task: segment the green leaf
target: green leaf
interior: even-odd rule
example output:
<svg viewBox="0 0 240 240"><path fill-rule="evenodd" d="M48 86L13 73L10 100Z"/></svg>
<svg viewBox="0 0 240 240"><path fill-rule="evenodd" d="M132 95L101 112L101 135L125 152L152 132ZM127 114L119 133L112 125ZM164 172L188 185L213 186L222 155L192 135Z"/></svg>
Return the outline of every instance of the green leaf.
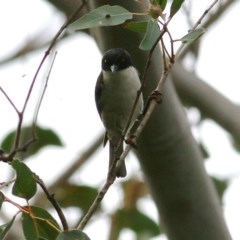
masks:
<svg viewBox="0 0 240 240"><path fill-rule="evenodd" d="M68 207L75 206L79 208L84 212L88 210L96 196L98 192L99 191L95 188L88 186L80 186L68 183L66 183L60 187L62 188L58 190L57 189L56 195L57 193L59 204L64 207Z"/></svg>
<svg viewBox="0 0 240 240"><path fill-rule="evenodd" d="M60 139L56 134L55 132L50 129L48 129L42 128L38 126L37 125L36 130L37 141L28 148L26 153L24 153L24 158L31 156L35 154L41 149L46 146L52 145L57 146L62 146L61 140ZM5 137L1 145L4 150L4 151L9 152L11 149L15 139L15 136L16 132L12 131ZM26 126L22 128L21 139L20 144L23 145L27 143L28 141L32 139L32 136L33 130L32 126Z"/></svg>
<svg viewBox="0 0 240 240"><path fill-rule="evenodd" d="M57 236L60 230L60 228L55 219L45 210L41 208L34 206L30 206L29 212L30 213L23 212L22 215L22 223L24 235L26 239L27 240L52 239L56 239Z"/></svg>
<svg viewBox="0 0 240 240"><path fill-rule="evenodd" d="M160 34L160 30L157 21L151 20L149 20L147 27L147 31L143 39L140 44L139 48L143 50L150 50L153 46L154 44L157 40Z"/></svg>
<svg viewBox="0 0 240 240"><path fill-rule="evenodd" d="M156 4L160 6L162 11L165 9L167 2L167 0L153 0L149 1L153 4Z"/></svg>
<svg viewBox="0 0 240 240"><path fill-rule="evenodd" d="M173 0L172 4L170 8L170 17L172 17L178 12L181 7L181 6L184 1L185 0Z"/></svg>
<svg viewBox="0 0 240 240"><path fill-rule="evenodd" d="M145 33L147 31L147 27L148 23L147 21L141 21L137 22L131 22L124 24L124 28L126 28L132 31L136 32Z"/></svg>
<svg viewBox="0 0 240 240"><path fill-rule="evenodd" d="M201 142L199 144L200 151L201 151L204 158L204 159L208 159L210 156L210 155L204 144Z"/></svg>
<svg viewBox="0 0 240 240"><path fill-rule="evenodd" d="M224 180L213 177L211 177L212 179L218 194L219 197L222 201L223 195L224 193L227 188L229 183L228 184L228 180Z"/></svg>
<svg viewBox="0 0 240 240"><path fill-rule="evenodd" d="M34 175L30 169L22 162L19 161L19 160L15 160L11 162L12 167L15 169L16 173L16 179L14 184L12 190L13 195L23 198L27 199L28 200L34 196L36 192L37 188L36 182L34 176Z"/></svg>
<svg viewBox="0 0 240 240"><path fill-rule="evenodd" d="M118 210L117 215L117 221L119 224L120 229L127 228L131 229L136 233L138 237L143 236L148 236L148 239L152 237L156 236L160 234L160 230L158 224L157 224L151 219L146 215L136 209L133 209L128 211L124 210Z"/></svg>
<svg viewBox="0 0 240 240"><path fill-rule="evenodd" d="M12 219L12 220L7 223L4 224L0 226L0 239L3 240L4 240L6 236L14 221L17 215L15 215Z"/></svg>
<svg viewBox="0 0 240 240"><path fill-rule="evenodd" d="M5 199L5 197L3 193L1 191L0 193L0 210L1 208L1 207Z"/></svg>
<svg viewBox="0 0 240 240"><path fill-rule="evenodd" d="M79 230L68 230L70 231L65 231L60 233L57 237L56 240L90 240L90 238L83 232Z"/></svg>
<svg viewBox="0 0 240 240"><path fill-rule="evenodd" d="M70 24L69 28L73 29L74 30L79 30L96 27L107 26L111 26L118 25L125 22L127 20L132 18L132 13L131 13L123 7L115 5L116 6L105 5L95 9L82 17L71 24Z"/></svg>
<svg viewBox="0 0 240 240"><path fill-rule="evenodd" d="M206 31L207 30L203 28L199 28L197 29L196 29L192 31L191 31L186 35L180 39L183 43L187 43L195 41L201 37Z"/></svg>
<svg viewBox="0 0 240 240"><path fill-rule="evenodd" d="M231 140L232 145L235 150L240 153L240 144L239 140L236 139L232 137Z"/></svg>

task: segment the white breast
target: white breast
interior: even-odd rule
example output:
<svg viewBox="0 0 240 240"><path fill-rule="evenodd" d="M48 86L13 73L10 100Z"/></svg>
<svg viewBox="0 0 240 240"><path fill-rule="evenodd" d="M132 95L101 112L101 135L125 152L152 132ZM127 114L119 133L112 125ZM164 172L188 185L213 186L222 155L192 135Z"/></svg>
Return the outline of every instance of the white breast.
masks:
<svg viewBox="0 0 240 240"><path fill-rule="evenodd" d="M137 71L133 66L128 68L117 72L103 72L104 81L104 85L102 91L101 97L102 115L102 119L107 131L110 138L117 138L121 137L123 129L124 130L137 95L137 91L139 90L141 86ZM142 109L142 96L139 100L137 107L134 114L133 121L136 118Z"/></svg>

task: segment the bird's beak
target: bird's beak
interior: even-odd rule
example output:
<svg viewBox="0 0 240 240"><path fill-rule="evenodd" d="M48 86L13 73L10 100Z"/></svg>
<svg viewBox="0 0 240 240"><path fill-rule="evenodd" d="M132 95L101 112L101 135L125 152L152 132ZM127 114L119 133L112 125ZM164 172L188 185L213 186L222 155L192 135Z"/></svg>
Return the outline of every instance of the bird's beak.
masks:
<svg viewBox="0 0 240 240"><path fill-rule="evenodd" d="M116 72L118 68L117 65L116 66L115 64L110 67L111 72Z"/></svg>

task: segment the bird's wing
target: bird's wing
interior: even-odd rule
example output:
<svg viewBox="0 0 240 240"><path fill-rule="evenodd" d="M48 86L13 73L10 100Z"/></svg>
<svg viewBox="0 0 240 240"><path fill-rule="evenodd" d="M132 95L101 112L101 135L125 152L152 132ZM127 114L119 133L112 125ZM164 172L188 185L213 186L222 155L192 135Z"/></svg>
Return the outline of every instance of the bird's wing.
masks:
<svg viewBox="0 0 240 240"><path fill-rule="evenodd" d="M102 72L101 72L98 77L95 88L95 100L97 109L100 116L101 118L101 113L102 107L100 101L102 92L103 82L103 76Z"/></svg>

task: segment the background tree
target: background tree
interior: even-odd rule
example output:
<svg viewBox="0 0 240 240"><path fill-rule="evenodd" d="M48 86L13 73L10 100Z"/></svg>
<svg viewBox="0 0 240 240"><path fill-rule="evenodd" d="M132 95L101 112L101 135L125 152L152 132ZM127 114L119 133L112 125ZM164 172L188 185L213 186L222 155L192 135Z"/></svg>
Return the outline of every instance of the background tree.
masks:
<svg viewBox="0 0 240 240"><path fill-rule="evenodd" d="M160 216L160 223L169 239L230 239L229 234L224 222L221 210L214 187L203 167L203 159L199 146L193 138L181 102L170 79L166 81L163 92L164 102L155 110L141 136L138 143L137 155L139 159L146 179ZM198 78L195 73L187 71L182 63L178 61L172 72L172 78L181 99L188 106L196 106L205 117L211 118L227 130L238 143L239 141L239 124L238 118L239 110L236 106ZM112 221L109 239L116 239L124 227L132 228L140 236L147 233L151 236L157 234L153 223L137 207L137 202L141 197L146 196L146 190L142 182L134 178L128 180L123 186L125 199L124 204L111 217ZM141 75L144 71L144 67L147 61L148 53L139 50L138 46L143 36L118 27L92 29L90 33L95 39L102 52L112 47L119 46L123 47L130 52ZM96 189L86 186L72 184L68 180L86 158L85 156L77 160L52 185L49 192L54 191L62 207L77 206L86 211L92 198L88 196L87 203L84 207L83 201L79 201L79 196L95 195ZM147 77L147 82L144 92L145 100L154 89L162 73L162 57L158 47L154 52ZM215 13L208 16L205 25L209 26L216 19L220 18L222 13L233 1L227 1L218 5ZM56 7L68 15L76 9L75 1L69 1L65 7L64 1L50 1ZM104 4L115 4L115 1L90 1L84 7L80 15ZM138 12L144 10L141 6L134 2L118 1L118 4L133 12ZM54 141L46 142L31 154L36 152L45 145L51 144L60 145L61 142L56 135L43 129L43 136L53 136ZM198 46L188 48L182 59L184 60L191 54L198 58ZM37 47L27 43L24 49L34 50L46 44L40 42ZM98 139L89 151L87 155L95 151L102 141ZM22 52L27 53L21 49L17 54L2 62L6 62L10 59L18 57ZM131 216L141 220L125 222ZM145 230L140 232L139 227ZM146 223L150 224L144 229ZM191 20L189 14L187 20ZM70 37L66 33L64 37ZM152 230L147 232L147 228Z"/></svg>

